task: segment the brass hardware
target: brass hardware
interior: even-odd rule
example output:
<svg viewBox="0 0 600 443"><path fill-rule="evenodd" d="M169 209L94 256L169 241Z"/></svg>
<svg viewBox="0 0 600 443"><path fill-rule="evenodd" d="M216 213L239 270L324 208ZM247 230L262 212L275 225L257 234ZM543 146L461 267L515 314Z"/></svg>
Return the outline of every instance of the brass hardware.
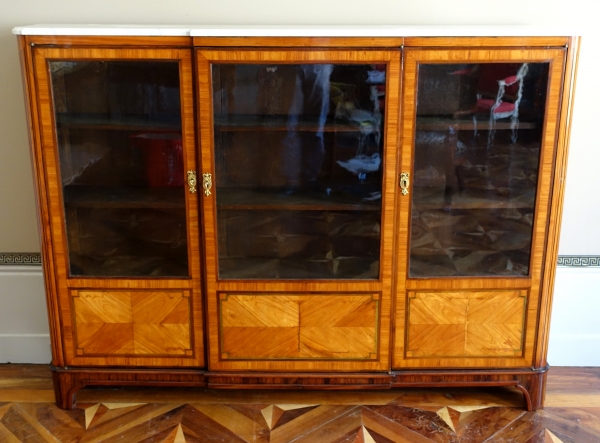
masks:
<svg viewBox="0 0 600 443"><path fill-rule="evenodd" d="M203 176L203 185L205 196L210 196L211 194L210 189L212 186L212 175L209 173L204 173Z"/></svg>
<svg viewBox="0 0 600 443"><path fill-rule="evenodd" d="M402 172L400 178L400 186L402 190L402 195L407 195L408 193L408 188L410 184L409 179L409 173L405 172Z"/></svg>
<svg viewBox="0 0 600 443"><path fill-rule="evenodd" d="M189 190L190 193L195 193L196 191L196 186L197 182L196 175L196 171L190 170L191 171L187 171Z"/></svg>

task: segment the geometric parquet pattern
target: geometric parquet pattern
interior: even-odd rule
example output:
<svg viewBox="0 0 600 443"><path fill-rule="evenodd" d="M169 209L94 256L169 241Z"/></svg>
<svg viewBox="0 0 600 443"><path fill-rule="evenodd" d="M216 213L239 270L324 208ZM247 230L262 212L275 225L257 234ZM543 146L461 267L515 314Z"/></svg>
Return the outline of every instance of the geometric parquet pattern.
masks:
<svg viewBox="0 0 600 443"><path fill-rule="evenodd" d="M170 442L231 442L360 443L377 442L444 443L448 442L549 443L600 442L600 368L578 370L580 385L572 383L578 378L569 375L568 368L561 368L563 380L552 384L551 369L546 409L535 412L523 410L520 394L507 389L467 390L399 390L382 393L370 392L287 392L247 391L227 392L208 390L139 389L88 389L78 393L79 403L72 411L62 411L54 405L48 395L51 384L48 369L36 367L20 378L15 364L0 367L0 443L69 442Z"/></svg>

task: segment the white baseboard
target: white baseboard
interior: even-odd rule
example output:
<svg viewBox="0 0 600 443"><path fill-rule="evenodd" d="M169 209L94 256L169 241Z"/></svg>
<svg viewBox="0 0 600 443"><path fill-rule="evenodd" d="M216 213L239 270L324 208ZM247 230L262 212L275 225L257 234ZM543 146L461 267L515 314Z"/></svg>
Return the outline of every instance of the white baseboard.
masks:
<svg viewBox="0 0 600 443"><path fill-rule="evenodd" d="M50 340L46 307L42 269L40 265L5 265L0 267L0 363L49 363L51 359Z"/></svg>
<svg viewBox="0 0 600 443"><path fill-rule="evenodd" d="M556 366L600 366L600 323L597 318L600 313L600 267L558 267L556 279L548 358L550 364ZM50 342L41 267L34 265L26 266L0 265L0 363L48 363L51 359Z"/></svg>
<svg viewBox="0 0 600 443"><path fill-rule="evenodd" d="M0 363L17 363L40 364L49 364L51 360L51 351L50 338L49 334L0 334Z"/></svg>
<svg viewBox="0 0 600 443"><path fill-rule="evenodd" d="M548 355L549 364L555 366L600 366L600 323L598 319L600 312L600 267L562 267L557 267Z"/></svg>

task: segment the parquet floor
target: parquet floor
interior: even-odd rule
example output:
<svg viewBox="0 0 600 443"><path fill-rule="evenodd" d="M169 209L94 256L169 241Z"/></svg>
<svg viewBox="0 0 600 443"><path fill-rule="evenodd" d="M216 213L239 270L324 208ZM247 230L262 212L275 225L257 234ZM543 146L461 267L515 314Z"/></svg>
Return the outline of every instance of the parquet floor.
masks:
<svg viewBox="0 0 600 443"><path fill-rule="evenodd" d="M545 409L526 413L521 393L511 389L429 389L374 392L244 391L220 391L200 389L103 388L85 389L79 392L77 408L65 412L55 406L50 371L46 366L0 365L0 443L43 442L163 442L174 443L210 442L381 443L385 442L436 443L456 442L541 443L600 443L600 368L551 368L549 375Z"/></svg>

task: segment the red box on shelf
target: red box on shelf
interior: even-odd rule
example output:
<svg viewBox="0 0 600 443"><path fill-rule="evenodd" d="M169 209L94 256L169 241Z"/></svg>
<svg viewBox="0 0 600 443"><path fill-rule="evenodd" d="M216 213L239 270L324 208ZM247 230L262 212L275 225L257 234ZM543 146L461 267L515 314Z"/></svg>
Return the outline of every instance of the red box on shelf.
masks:
<svg viewBox="0 0 600 443"><path fill-rule="evenodd" d="M147 184L151 187L178 187L183 186L184 182L183 163L183 149L181 135L176 133L143 133L132 137L133 143L141 149L145 168L145 172Z"/></svg>

